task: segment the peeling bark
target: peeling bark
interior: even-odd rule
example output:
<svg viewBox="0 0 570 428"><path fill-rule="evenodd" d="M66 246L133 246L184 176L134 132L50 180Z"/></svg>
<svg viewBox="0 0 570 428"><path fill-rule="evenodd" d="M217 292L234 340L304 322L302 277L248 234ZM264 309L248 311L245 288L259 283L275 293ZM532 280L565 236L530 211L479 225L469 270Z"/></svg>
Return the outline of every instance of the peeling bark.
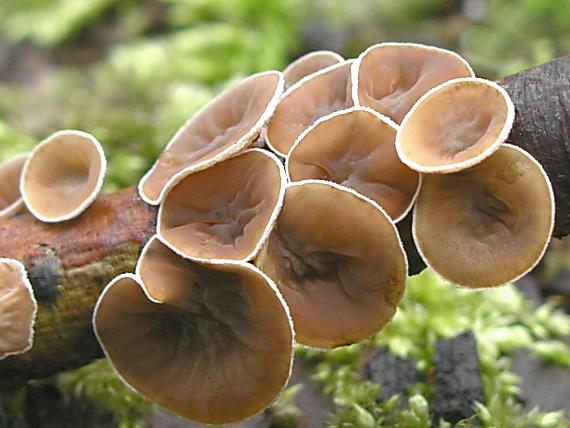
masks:
<svg viewBox="0 0 570 428"><path fill-rule="evenodd" d="M0 223L0 256L15 258L25 263L39 306L33 347L29 352L0 361L0 390L6 391L29 380L47 377L59 372L79 367L103 355L92 331L91 320L94 306L99 294L106 284L118 274L133 271L143 243L155 232L157 210L147 205L139 198L135 188L130 188L99 199L78 219L58 224L48 224L37 221L28 212ZM570 232L570 57L564 57L541 66L504 79L499 82L512 96L516 109L516 120L508 141L527 150L543 164L553 183L557 205L555 237L561 238ZM410 229L410 219L399 226L407 251L413 252ZM426 268L418 257L410 257L410 273L417 273Z"/></svg>

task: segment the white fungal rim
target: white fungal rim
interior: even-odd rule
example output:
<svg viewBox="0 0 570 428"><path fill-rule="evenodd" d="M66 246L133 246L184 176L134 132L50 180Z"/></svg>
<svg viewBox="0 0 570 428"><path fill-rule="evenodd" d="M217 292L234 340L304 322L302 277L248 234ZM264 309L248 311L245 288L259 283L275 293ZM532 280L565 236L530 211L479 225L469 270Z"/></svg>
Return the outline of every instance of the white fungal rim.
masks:
<svg viewBox="0 0 570 428"><path fill-rule="evenodd" d="M555 223L555 212L556 208L553 188L550 180L542 165L528 152L517 146L505 143L501 146L505 148L514 150L520 153L528 159L538 168L544 178L547 185L549 197L551 205L549 234L536 260L530 264L528 268L520 273L515 275L501 283L481 286L475 285L468 285L457 283L439 272L431 264L429 258L425 255L422 244L417 235L417 224L416 220L417 216L418 204L415 205L413 214L412 225L412 237L419 254L426 265L441 278L446 281L465 289L474 291L478 291L497 288L503 286L509 285L523 277L535 268L541 260L546 252L550 243Z"/></svg>
<svg viewBox="0 0 570 428"><path fill-rule="evenodd" d="M407 42L384 42L382 43L376 44L369 47L359 55L352 65L351 70L351 76L352 84L351 92L353 104L356 106L361 106L360 100L358 95L359 79L360 66L363 58L373 50L384 47L409 47L421 49L427 51L431 51L435 53L448 55L460 61L467 69L470 73L471 77L475 77L475 73L467 60L455 52L434 46Z"/></svg>
<svg viewBox="0 0 570 428"><path fill-rule="evenodd" d="M285 90L279 102L280 103L282 102L293 93L299 89L306 83L322 76L325 74L335 71L336 69L345 66L349 65L349 74L348 78L350 79L350 67L353 62L352 58L341 62L322 69L314 73L307 75ZM271 150L282 158L286 158L287 154L275 148L275 147L271 142L268 135L268 130L270 126L270 122L269 121L267 129L264 130L264 137L267 145Z"/></svg>
<svg viewBox="0 0 570 428"><path fill-rule="evenodd" d="M286 166L287 180L292 183L297 181L292 180L289 170L290 159L294 152L306 137L310 133L322 123L340 116L348 115L354 112L363 111L372 115L393 129L397 133L399 126L398 124L388 117L368 107L362 106L358 107L352 107L334 112L320 118L309 127L302 132L296 140L291 149L286 157ZM392 220L395 224L399 222L411 211L419 193L423 179L422 174L417 171L412 170L418 174L418 182L413 195L409 203L400 215L396 218ZM358 191L351 189L365 197ZM322 181L329 182L326 180L319 180Z"/></svg>
<svg viewBox="0 0 570 428"><path fill-rule="evenodd" d="M403 283L403 293L399 300L399 303L405 294L409 268L407 254L404 248L402 240L394 222L381 206L369 198L359 193L352 189L330 181L313 179L310 179L289 183L286 188L301 187L306 185L317 184L325 185L350 194L365 202L370 204L381 213L388 222L393 231L397 241L397 245L403 257L405 277ZM394 314L380 329L372 333L368 336L348 345L335 346L331 347L320 347L312 345L307 345L295 341L295 347L320 351L328 351L342 347L349 346L360 342L377 334L391 323L398 311L398 306L396 304Z"/></svg>
<svg viewBox="0 0 570 428"><path fill-rule="evenodd" d="M0 356L0 361L5 359L10 356L22 354L27 352L33 347L35 328L36 317L37 319L38 305L34 293L33 288L28 278L26 269L23 263L18 260L9 258L0 258L0 264L6 264L11 265L18 271L21 282L28 293L33 307L32 318L29 324L29 332L26 346L20 350L7 352Z"/></svg>
<svg viewBox="0 0 570 428"><path fill-rule="evenodd" d="M142 280L138 274L128 273L124 273L119 275L109 282L101 293L95 305L92 317L92 325L95 336L102 349L105 356L110 362L113 370L119 379L131 390L146 397L144 393L133 386L125 379L115 366L112 359L109 354L105 345L100 336L97 328L96 319L103 298L115 283L127 278L131 280L140 287L143 292L150 302L157 304L165 304L150 296ZM289 325L291 336L291 350L289 358L289 364L287 376L275 397L262 408L247 417L251 417L261 412L268 406L276 400L286 387L292 375L295 346L295 332L293 320L291 316L289 307L273 280L255 266L249 263L229 262L226 265L236 265L251 270L263 278L275 294L282 307ZM151 242L157 237L152 237L144 247L143 252L146 252ZM235 421L227 421L230 423Z"/></svg>
<svg viewBox="0 0 570 428"><path fill-rule="evenodd" d="M141 198L148 204L153 205L157 205L161 204L167 192L184 178L189 175L195 172L206 169L221 161L226 159L239 152L252 143L256 136L262 132L262 130L274 113L279 103L284 90L284 80L283 73L279 71L268 71L266 72L258 73L241 80L230 86L215 97L200 110L187 120L178 130L166 145L161 154L169 150L172 145L176 142L178 137L191 125L196 121L201 119L207 108L212 104L223 98L230 91L254 79L265 76L272 75L278 76L278 82L274 93L264 112L252 128L238 140L216 155L188 167L184 168L169 178L169 179L163 186L159 194L155 199L146 194L143 188L146 183L156 170L159 164L159 158L155 161L151 168L147 171L138 184L138 191Z"/></svg>
<svg viewBox="0 0 570 428"><path fill-rule="evenodd" d="M16 200L2 209L0 209L0 219L6 219L11 217L19 212L25 205L22 195L19 187L18 191L20 195ZM30 152L25 152L27 153L22 153L10 158L0 165L0 168L9 166L11 164L26 159L30 156ZM23 166L20 172L20 177L23 172ZM20 181L18 179L18 184Z"/></svg>
<svg viewBox="0 0 570 428"><path fill-rule="evenodd" d="M514 123L515 111L514 105L505 89L496 83L485 79L477 78L457 78L445 82L433 88L423 95L406 115L403 120L396 137L396 148L398 155L402 161L412 169L422 173L451 173L458 172L478 164L498 150L499 148L507 139ZM449 86L456 85L461 85L464 83L475 83L481 85L489 86L496 90L503 98L507 107L507 114L502 128L494 143L478 155L463 161L450 164L433 166L425 166L414 161L407 157L402 147L402 133L408 121L412 118L415 111L419 109L426 100L433 95Z"/></svg>
<svg viewBox="0 0 570 428"><path fill-rule="evenodd" d="M284 77L294 69L305 62L315 57L328 57L335 60L338 64L346 60L339 54L333 51L329 50L318 50L316 51L310 52L300 56L290 63L283 71ZM335 63L330 65L336 65Z"/></svg>
<svg viewBox="0 0 570 428"><path fill-rule="evenodd" d="M284 200L287 179L285 169L276 155L266 150L258 148L250 148L233 156L226 160L232 159L251 152L258 152L270 158L278 167L280 179L280 188L276 203L260 238L253 250L245 257L238 259L208 258L198 257L187 254L180 250L165 237L161 227L161 222L166 204L162 203L159 207L157 218L156 235L159 240L170 249L181 257L197 262L211 265L224 264L228 262L239 263L245 263L251 261L259 252L271 233L281 210ZM165 202L172 187L164 197L163 202Z"/></svg>
<svg viewBox="0 0 570 428"><path fill-rule="evenodd" d="M94 202L101 190L104 182L107 168L107 162L103 148L100 142L92 135L83 131L73 130L60 130L51 135L36 146L27 159L21 174L20 181L20 190L24 202L28 210L39 220L46 223L55 223L67 221L79 216ZM76 209L64 215L52 217L43 215L34 208L27 192L25 182L29 167L34 158L42 148L59 138L67 136L73 136L82 138L88 141L96 150L100 164L100 168L95 186L90 194Z"/></svg>

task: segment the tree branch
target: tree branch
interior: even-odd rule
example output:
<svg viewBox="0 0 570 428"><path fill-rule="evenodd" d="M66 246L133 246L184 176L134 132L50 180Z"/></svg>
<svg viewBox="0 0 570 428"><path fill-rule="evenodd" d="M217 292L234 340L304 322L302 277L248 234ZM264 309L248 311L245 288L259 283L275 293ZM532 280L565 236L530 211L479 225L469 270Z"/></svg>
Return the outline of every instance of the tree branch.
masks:
<svg viewBox="0 0 570 428"><path fill-rule="evenodd" d="M115 276L124 272L132 272L143 244L154 233L156 224L156 209L147 205L140 200L134 187L98 199L80 218L60 224L41 223L26 213L0 223L0 256L19 259L26 265L39 305L33 348L29 352L0 361L0 390L8 390L29 380L47 377L59 372L76 368L103 356L92 330L91 319L94 306L101 289ZM516 109L515 124L508 141L527 150L543 164L553 183L557 205L556 223L554 236L560 238L570 233L570 57L565 57L499 81L513 98ZM408 222L401 223L400 230L409 254L411 271L416 274L425 267L418 256L414 256Z"/></svg>

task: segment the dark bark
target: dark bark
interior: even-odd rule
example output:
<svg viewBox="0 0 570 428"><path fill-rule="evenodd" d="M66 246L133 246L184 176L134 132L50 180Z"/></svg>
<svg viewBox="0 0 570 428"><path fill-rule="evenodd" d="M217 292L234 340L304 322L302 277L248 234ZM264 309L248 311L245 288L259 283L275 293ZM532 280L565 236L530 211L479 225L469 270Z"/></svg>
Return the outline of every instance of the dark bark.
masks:
<svg viewBox="0 0 570 428"><path fill-rule="evenodd" d="M29 352L0 361L0 389L7 390L28 380L42 378L87 364L102 355L92 330L91 319L94 305L101 290L115 276L124 272L132 272L143 243L154 233L156 221L156 209L144 204L137 195L135 187L100 198L79 219L59 224L43 224L26 213L0 223L0 256L16 258L25 263L40 306L36 324L34 346ZM509 91L517 109L517 116L509 141L529 151L543 164L553 183L557 205L555 236L560 238L570 233L570 57L565 57L505 79L499 82ZM410 255L413 249L408 221L399 227ZM417 273L425 267L418 257L410 257L410 272Z"/></svg>
<svg viewBox="0 0 570 428"><path fill-rule="evenodd" d="M556 204L556 220L553 237L562 238L570 233L570 56L565 56L540 66L506 78L498 82L510 95L514 103L516 111L514 125L507 141L526 150L542 164L551 180L554 189Z"/></svg>

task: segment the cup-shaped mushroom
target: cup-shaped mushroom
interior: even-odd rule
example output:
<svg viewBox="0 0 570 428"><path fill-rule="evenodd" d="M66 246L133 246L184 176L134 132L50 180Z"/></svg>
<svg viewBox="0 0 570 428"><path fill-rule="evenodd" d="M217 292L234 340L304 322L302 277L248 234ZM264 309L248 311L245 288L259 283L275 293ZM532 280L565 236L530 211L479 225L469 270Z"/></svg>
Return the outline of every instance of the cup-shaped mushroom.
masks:
<svg viewBox="0 0 570 428"><path fill-rule="evenodd" d="M177 253L192 260L213 263L227 261L247 261L253 258L269 234L281 207L286 181L284 167L275 155L260 149L249 149L233 158L223 161L208 169L200 171L185 178L168 192L160 208L158 218L158 234L160 239Z"/></svg>
<svg viewBox="0 0 570 428"><path fill-rule="evenodd" d="M33 294L32 287L28 279L24 265L17 260L0 258L0 359L26 352L33 346L33 332L37 308L37 303Z"/></svg>
<svg viewBox="0 0 570 428"><path fill-rule="evenodd" d="M397 134L396 147L399 157L411 168L417 171L427 173L450 173L459 171L477 164L495 152L507 138L514 120L514 106L505 90L493 82L475 78L465 78L448 81L430 91L419 100L405 118Z"/></svg>
<svg viewBox="0 0 570 428"><path fill-rule="evenodd" d="M251 265L233 263L210 268L182 258L154 238L146 248L137 268L144 283L140 284L135 276L129 274L118 277L104 290L95 309L94 324L97 336L107 356L125 382L147 397L181 416L204 423L220 424L239 421L257 413L271 403L288 381L292 360L293 336L292 325L285 305L271 281Z"/></svg>
<svg viewBox="0 0 570 428"><path fill-rule="evenodd" d="M361 107L338 111L320 119L301 135L291 150L287 159L287 171L291 181L300 181L308 179L316 179L332 181L355 190L379 204L395 222L403 218L412 206L420 186L420 175L401 162L395 148L397 126L387 118L368 108Z"/></svg>
<svg viewBox="0 0 570 428"><path fill-rule="evenodd" d="M27 154L23 154L10 159L9 159L0 165L0 219L9 218L18 212L24 205L24 204L20 191L20 177L25 163L29 155Z"/></svg>
<svg viewBox="0 0 570 428"><path fill-rule="evenodd" d="M347 89L350 79L350 66L353 61L344 61L344 62L325 68L302 79L286 91L268 125L266 132L266 140L269 147L281 156L286 156L297 138L301 133L318 119L333 112L351 107L352 103Z"/></svg>
<svg viewBox="0 0 570 428"><path fill-rule="evenodd" d="M143 200L150 204L159 205L167 191L185 177L194 172L205 169L238 153L253 142L274 112L283 91L284 83L282 73L273 71L256 74L240 81L224 91L184 124L172 138L163 152L139 183L139 192Z"/></svg>
<svg viewBox="0 0 570 428"><path fill-rule="evenodd" d="M91 135L80 131L64 130L55 133L39 144L32 152L24 166L21 177L20 188L24 201L28 209L35 217L44 222L60 222L75 218L85 211L96 198L102 187L106 170L106 161L103 149L98 141Z"/></svg>
<svg viewBox="0 0 570 428"><path fill-rule="evenodd" d="M275 281L290 309L294 322L297 342L304 345L325 349L351 344L367 338L381 329L390 321L404 292L407 270L407 263L400 239L393 223L378 205L371 203L356 192L335 183L316 180L308 180L290 184L287 188L283 207L275 227L255 263Z"/></svg>
<svg viewBox="0 0 570 428"><path fill-rule="evenodd" d="M287 66L283 73L285 82L285 88L287 88L298 82L303 78L320 70L344 61L343 57L332 51L322 50L320 51L315 51L304 55L300 57Z"/></svg>
<svg viewBox="0 0 570 428"><path fill-rule="evenodd" d="M526 152L515 146L505 144L489 158L473 167L455 174L438 175L425 175L415 208L413 230L415 241L425 263L444 278L459 285L471 288L495 287L516 280L534 267L545 252L552 232L554 219L554 201L553 192L548 178L540 164Z"/></svg>
<svg viewBox="0 0 570 428"><path fill-rule="evenodd" d="M464 77L474 77L474 73L468 63L461 57L454 52L430 46L408 43L383 43L372 46L362 53L353 65L352 74L353 87L352 94L354 105L370 107L387 116L399 124L418 99L431 89L448 80Z"/></svg>

